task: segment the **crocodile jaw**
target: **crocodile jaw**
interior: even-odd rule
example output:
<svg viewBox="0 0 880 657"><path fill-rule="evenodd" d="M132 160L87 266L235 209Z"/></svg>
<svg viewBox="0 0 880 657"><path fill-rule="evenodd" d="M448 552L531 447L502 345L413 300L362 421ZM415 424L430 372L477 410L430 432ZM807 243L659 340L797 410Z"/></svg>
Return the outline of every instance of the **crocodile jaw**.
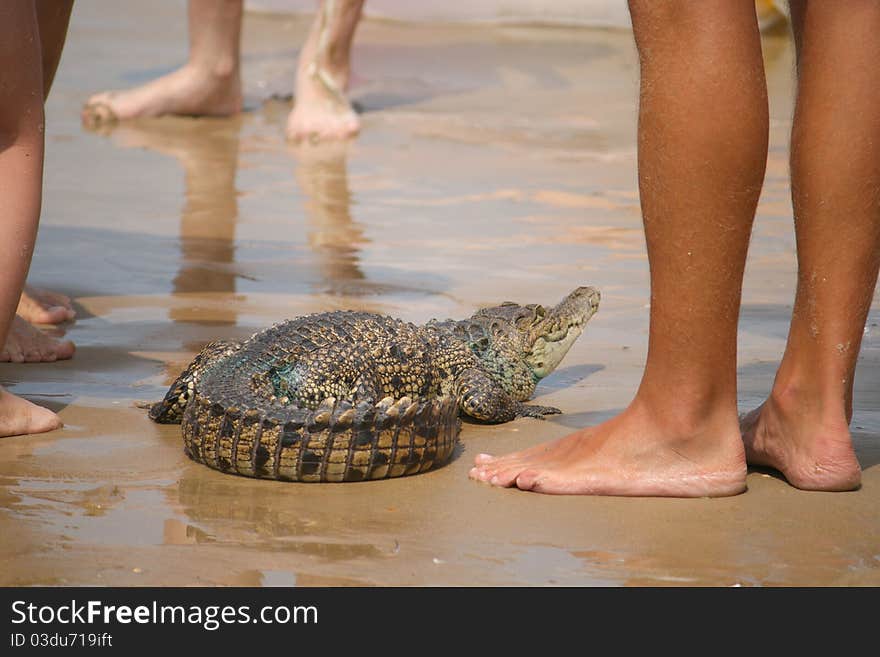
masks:
<svg viewBox="0 0 880 657"><path fill-rule="evenodd" d="M554 370L583 331L585 325L598 309L600 298L599 291L591 287L581 287L576 289L546 314L544 318L533 325L530 330L530 344L526 344L526 352L524 359L537 380L544 378Z"/></svg>

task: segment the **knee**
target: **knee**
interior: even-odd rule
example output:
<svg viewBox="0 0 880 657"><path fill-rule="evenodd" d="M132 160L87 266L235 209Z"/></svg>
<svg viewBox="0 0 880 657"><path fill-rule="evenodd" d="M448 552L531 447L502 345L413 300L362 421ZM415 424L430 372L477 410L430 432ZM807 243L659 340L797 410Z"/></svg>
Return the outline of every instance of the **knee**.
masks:
<svg viewBox="0 0 880 657"><path fill-rule="evenodd" d="M0 109L0 152L16 144L40 142L43 138L44 122L44 113L42 103L35 106L22 108L18 111L10 112L8 107Z"/></svg>

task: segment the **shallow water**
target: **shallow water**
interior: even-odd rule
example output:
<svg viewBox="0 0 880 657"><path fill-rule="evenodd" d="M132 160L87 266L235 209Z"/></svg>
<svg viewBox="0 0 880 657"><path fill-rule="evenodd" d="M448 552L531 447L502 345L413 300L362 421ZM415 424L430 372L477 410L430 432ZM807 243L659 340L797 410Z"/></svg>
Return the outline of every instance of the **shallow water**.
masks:
<svg viewBox="0 0 880 657"><path fill-rule="evenodd" d="M456 585L807 585L880 583L880 325L880 304L871 312L860 362L853 423L865 481L860 491L843 494L804 493L763 472L751 472L747 494L722 500L556 498L492 489L466 479L473 454L521 448L606 419L627 404L639 380L647 342L648 276L635 179L636 60L629 34L567 28L432 26L366 22L358 32L354 97L363 111L363 135L349 147L292 148L281 138L289 103L280 99L288 92L306 22L249 15L244 38L247 113L230 120L166 119L133 123L97 135L79 127L78 108L91 91L140 83L184 61L186 24L179 3L165 2L121 13L96 0L78 5L48 112L45 209L31 281L73 295L80 315L66 332L79 346L73 362L0 367L1 383L60 412L66 427L52 434L3 440L0 453L0 584ZM371 309L415 321L465 314L505 299L550 304L583 283L602 289L602 307L559 370L538 386L537 401L566 411L543 422L525 419L501 426L465 425L456 458L444 468L412 478L336 486L257 481L216 473L184 457L178 427L153 425L134 403L159 398L183 365L210 339L244 337L275 321L309 312L342 308ZM768 391L785 340L796 272L786 162L791 98L792 51L785 35L767 35L765 45L773 116L770 161L746 276L739 356L741 406L750 409Z"/></svg>

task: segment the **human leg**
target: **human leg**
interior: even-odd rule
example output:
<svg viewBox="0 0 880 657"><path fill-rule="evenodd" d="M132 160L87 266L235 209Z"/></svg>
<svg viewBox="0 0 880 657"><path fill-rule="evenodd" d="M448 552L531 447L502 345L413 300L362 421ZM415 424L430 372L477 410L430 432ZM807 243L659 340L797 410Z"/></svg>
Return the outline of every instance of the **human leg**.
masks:
<svg viewBox="0 0 880 657"><path fill-rule="evenodd" d="M35 0L35 6L40 37L44 102L48 95L61 57L74 0ZM56 324L75 318L75 313L70 300L66 295L25 285L16 312L19 317L27 322L39 324ZM7 338L7 355L10 350L22 354L33 349L24 347L24 342L44 342L51 345L51 339L34 329L21 336L25 339L21 344L9 345L9 339L18 342L18 337ZM17 336L22 334L15 326L21 327L20 321L13 325L13 331ZM2 348L0 350L0 360L4 360Z"/></svg>
<svg viewBox="0 0 880 657"><path fill-rule="evenodd" d="M798 253L798 285L786 349L767 402L742 420L748 462L777 468L794 487L822 490L849 490L860 485L860 471L848 427L852 412L853 381L865 323L880 268L880 72L877 68L880 46L875 37L880 26L880 6L873 2L829 3L791 0L791 14L798 56L798 86L791 147L792 192Z"/></svg>
<svg viewBox="0 0 880 657"><path fill-rule="evenodd" d="M66 38L69 21L73 6L73 0L34 0L40 37L41 51L44 101L48 97L61 56Z"/></svg>
<svg viewBox="0 0 880 657"><path fill-rule="evenodd" d="M362 13L364 0L322 0L306 42L301 51L298 67L293 109L287 122L287 136L292 139L329 140L346 138L354 135L360 130L360 122L345 93L349 81L351 65L351 50L355 32Z"/></svg>
<svg viewBox="0 0 880 657"><path fill-rule="evenodd" d="M243 0L189 0L188 11L190 53L188 63L179 69L139 87L123 91L113 91L96 94L87 101L82 114L83 121L89 125L97 125L111 121L145 117L155 117L169 114L179 115L227 116L240 112L242 105L240 70L240 37L243 14Z"/></svg>
<svg viewBox="0 0 880 657"><path fill-rule="evenodd" d="M0 69L4 82L0 87L0 210L0 230L5 236L0 242L0 345L5 343L30 263L40 215L43 157L43 106L40 42L33 0L8 0L0 5ZM35 405L0 388L0 436L47 431L61 426L58 417L50 411Z"/></svg>
<svg viewBox="0 0 880 657"><path fill-rule="evenodd" d="M633 402L618 417L544 445L497 458L480 454L470 476L493 484L551 493L637 495L710 496L737 494L745 489L745 460L738 431L736 403L736 333L746 252L766 162L769 119L759 33L754 4L750 0L654 3L649 0L631 0L630 5L641 68L638 138L639 183L651 276L650 338L644 375Z"/></svg>

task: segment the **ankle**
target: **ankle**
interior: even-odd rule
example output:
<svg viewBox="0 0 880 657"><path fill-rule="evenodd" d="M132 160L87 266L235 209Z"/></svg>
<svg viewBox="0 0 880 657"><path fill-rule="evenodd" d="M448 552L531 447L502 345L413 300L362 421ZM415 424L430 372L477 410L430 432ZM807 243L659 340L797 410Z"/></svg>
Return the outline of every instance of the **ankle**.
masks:
<svg viewBox="0 0 880 657"><path fill-rule="evenodd" d="M668 386L653 386L644 381L636 395L633 405L649 415L655 424L671 434L691 434L738 425L735 390L717 389L710 385L703 387L671 391Z"/></svg>
<svg viewBox="0 0 880 657"><path fill-rule="evenodd" d="M847 428L851 411L851 405L846 398L845 391L818 387L793 379L777 379L768 398L768 402L774 410L786 416L803 416L812 418L812 422L818 422L830 428Z"/></svg>
<svg viewBox="0 0 880 657"><path fill-rule="evenodd" d="M735 404L726 400L717 400L713 403L696 402L692 403L679 399L671 402L667 399L660 403L646 395L637 395L630 407L634 413L644 418L653 426L657 427L661 435L668 437L670 443L689 443L694 442L719 445L732 441L736 443L739 439L738 418Z"/></svg>
<svg viewBox="0 0 880 657"><path fill-rule="evenodd" d="M205 84L214 88L221 88L234 86L239 78L239 70L237 61L228 57L222 57L211 61L190 61L185 67L192 76Z"/></svg>
<svg viewBox="0 0 880 657"><path fill-rule="evenodd" d="M348 49L336 48L332 46L328 46L324 52L317 58L317 63L329 73L336 78L347 80L350 72L350 53Z"/></svg>

